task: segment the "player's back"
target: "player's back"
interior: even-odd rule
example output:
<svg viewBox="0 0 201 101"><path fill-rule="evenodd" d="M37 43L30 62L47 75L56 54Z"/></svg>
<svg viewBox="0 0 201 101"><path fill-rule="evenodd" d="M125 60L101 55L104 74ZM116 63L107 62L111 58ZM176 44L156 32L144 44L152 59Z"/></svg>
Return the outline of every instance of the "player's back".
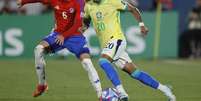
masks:
<svg viewBox="0 0 201 101"><path fill-rule="evenodd" d="M124 37L123 33L121 29L120 18L120 13L118 9L120 8L120 10L123 5L120 0L104 0L100 5L94 4L96 3L89 2L87 3L85 11L86 9L87 11L85 12L89 14L93 22L93 24L101 42L101 46L104 47L104 46L111 38L116 39L124 39Z"/></svg>
<svg viewBox="0 0 201 101"><path fill-rule="evenodd" d="M82 6L78 0L51 0L51 5L54 10L55 18L55 22L57 27L55 29L56 32L62 33L66 36L68 37L69 36L74 35L72 34L78 35L81 33L78 30L79 26L80 28L82 24L80 23L82 22L81 19L81 6ZM76 27L74 28L71 27ZM76 20L76 24L75 22Z"/></svg>

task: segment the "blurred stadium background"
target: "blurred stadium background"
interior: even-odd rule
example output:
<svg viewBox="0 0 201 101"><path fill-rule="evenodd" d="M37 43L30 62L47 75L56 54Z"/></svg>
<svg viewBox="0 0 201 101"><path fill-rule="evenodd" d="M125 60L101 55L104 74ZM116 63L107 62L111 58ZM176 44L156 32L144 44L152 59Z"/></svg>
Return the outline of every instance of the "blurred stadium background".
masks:
<svg viewBox="0 0 201 101"><path fill-rule="evenodd" d="M201 0L162 0L158 3L157 0L136 0L136 4L142 12L143 17L145 24L147 24L150 31L146 39L141 37L138 25L132 16L127 12L122 12L121 17L122 27L128 39L128 45L127 50L135 63L142 69L148 72L164 83L172 85L178 101L201 101L201 53ZM33 50L40 40L49 33L54 25L51 8L37 3L35 4L27 5L20 9L17 8L16 0L0 0L0 101L95 101L97 100L86 74L79 63L68 51L64 50L53 56L54 58L47 56L47 68L46 68L50 89L47 93L38 98L32 98L31 94L36 84L36 77L34 67ZM166 101L162 94L142 85L138 82L131 79L124 73L118 70L124 85L130 96L130 101ZM103 88L110 87L111 83L106 78L102 70L98 67L97 62L98 55L100 51L94 30L90 27L85 34L89 42L88 45L90 46L92 57L102 81Z"/></svg>

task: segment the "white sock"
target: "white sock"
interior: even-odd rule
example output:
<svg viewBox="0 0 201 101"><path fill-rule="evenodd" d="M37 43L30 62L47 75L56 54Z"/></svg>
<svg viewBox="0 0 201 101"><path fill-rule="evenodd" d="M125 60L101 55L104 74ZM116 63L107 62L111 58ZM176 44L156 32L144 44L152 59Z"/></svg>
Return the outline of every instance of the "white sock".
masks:
<svg viewBox="0 0 201 101"><path fill-rule="evenodd" d="M159 83L158 89L164 93L166 93L168 88L166 88L168 87L164 85Z"/></svg>
<svg viewBox="0 0 201 101"><path fill-rule="evenodd" d="M91 61L91 59L86 58L88 59L83 59L82 63L81 61L83 68L84 66L84 69L88 72L88 76L90 81L92 84L92 85L96 91L97 92L97 96L100 97L101 97L102 91L102 89L100 81L98 74L93 65Z"/></svg>
<svg viewBox="0 0 201 101"><path fill-rule="evenodd" d="M164 93L164 95L166 95L167 96L169 100L167 101L176 101L176 97L172 92L170 88L165 85L159 84L158 89Z"/></svg>
<svg viewBox="0 0 201 101"><path fill-rule="evenodd" d="M122 85L118 85L117 87L116 85L116 88L118 92L120 95L120 96L124 97L128 97L128 95Z"/></svg>
<svg viewBox="0 0 201 101"><path fill-rule="evenodd" d="M35 63L36 71L38 79L39 86L40 85L44 85L46 83L45 76L45 67L44 52L44 47L42 45L38 45L38 47L37 45L34 52L35 54Z"/></svg>
<svg viewBox="0 0 201 101"><path fill-rule="evenodd" d="M166 96L172 96L173 95L171 89L166 86L167 85L159 84L158 89L163 92Z"/></svg>

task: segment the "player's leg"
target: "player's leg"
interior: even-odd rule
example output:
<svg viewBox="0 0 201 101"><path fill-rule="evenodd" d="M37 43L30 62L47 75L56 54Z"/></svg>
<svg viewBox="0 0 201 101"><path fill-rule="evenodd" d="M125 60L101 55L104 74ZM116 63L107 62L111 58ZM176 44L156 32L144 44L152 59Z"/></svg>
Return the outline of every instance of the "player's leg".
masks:
<svg viewBox="0 0 201 101"><path fill-rule="evenodd" d="M130 58L126 52L125 51L115 63L118 67L122 68L122 70L126 72L133 78L140 81L141 82L146 85L151 87L155 89L157 89L161 91L167 96L169 97L170 101L175 101L175 97L172 93L171 89L166 86L162 84L156 80L151 76L147 73L143 71L138 69L136 65L133 63L132 62Z"/></svg>
<svg viewBox="0 0 201 101"><path fill-rule="evenodd" d="M122 40L113 40L111 41L110 41L106 47L106 48L103 49L101 54L101 58L99 60L99 64L106 74L109 79L110 79L112 83L115 87L120 95L120 99L123 101L127 101L128 99L128 95L124 89L122 85L117 72L112 64L113 59L114 57L118 57L118 54L121 53L122 47L125 47L122 44Z"/></svg>
<svg viewBox="0 0 201 101"><path fill-rule="evenodd" d="M75 54L78 59L80 59L82 65L85 70L87 71L89 79L92 85L97 93L97 96L100 97L102 93L102 90L100 80L97 72L92 62L89 54L89 50L87 46L86 48L86 40L84 36L80 35L81 36L75 36L71 37L66 40L65 40L64 44L67 49L71 52Z"/></svg>
<svg viewBox="0 0 201 101"><path fill-rule="evenodd" d="M43 41L41 41L39 45L36 46L34 51L35 57L35 64L36 72L38 79L38 85L36 89L33 94L34 97L36 97L40 95L45 91L48 89L47 82L46 84L45 68L45 61L44 56L48 53L53 52L60 48L60 46L56 45L55 42L55 36L58 34L53 32L52 33L43 39Z"/></svg>
<svg viewBox="0 0 201 101"><path fill-rule="evenodd" d="M135 65L132 63L126 63L125 68L124 66L124 71L128 72L132 78L139 80L141 82L146 85L151 87L155 89L157 89L163 92L170 100L171 101L176 101L176 99L172 92L170 88L165 85L162 84L155 79L147 73L139 69L137 69L136 65Z"/></svg>
<svg viewBox="0 0 201 101"><path fill-rule="evenodd" d="M35 63L36 71L38 78L38 84L40 85L44 85L46 83L45 76L45 65L46 65L44 57L45 55L46 47L49 47L49 45L46 41L42 41L41 43L40 41L40 45L39 43L35 48L34 52L35 58Z"/></svg>
<svg viewBox="0 0 201 101"><path fill-rule="evenodd" d="M91 83L95 90L96 90L98 98L100 98L102 93L102 89L100 81L100 79L96 70L91 60L89 53L82 53L80 56L81 63L84 69L88 72L88 76Z"/></svg>
<svg viewBox="0 0 201 101"><path fill-rule="evenodd" d="M34 51L35 57L35 64L36 72L38 79L38 85L36 89L33 94L33 97L36 97L40 95L46 90L48 89L48 88L45 77L45 65L46 65L44 57L45 53L45 48L49 46L49 44L47 42L43 41L41 42L40 43L40 44L36 46Z"/></svg>

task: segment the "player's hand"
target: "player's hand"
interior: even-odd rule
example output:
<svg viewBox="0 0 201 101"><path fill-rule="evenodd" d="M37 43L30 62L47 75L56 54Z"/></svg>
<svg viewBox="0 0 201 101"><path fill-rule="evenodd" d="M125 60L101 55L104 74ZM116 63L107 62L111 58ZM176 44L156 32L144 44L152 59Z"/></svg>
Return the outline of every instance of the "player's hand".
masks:
<svg viewBox="0 0 201 101"><path fill-rule="evenodd" d="M78 31L82 33L86 32L84 31L87 30L87 27L85 26L83 26L79 28Z"/></svg>
<svg viewBox="0 0 201 101"><path fill-rule="evenodd" d="M17 2L18 8L22 7L22 0L17 0Z"/></svg>
<svg viewBox="0 0 201 101"><path fill-rule="evenodd" d="M140 26L140 29L143 37L145 37L148 33L149 30L148 29L146 26Z"/></svg>
<svg viewBox="0 0 201 101"><path fill-rule="evenodd" d="M56 38L55 43L59 45L63 45L64 43L64 36L59 34L56 36Z"/></svg>

